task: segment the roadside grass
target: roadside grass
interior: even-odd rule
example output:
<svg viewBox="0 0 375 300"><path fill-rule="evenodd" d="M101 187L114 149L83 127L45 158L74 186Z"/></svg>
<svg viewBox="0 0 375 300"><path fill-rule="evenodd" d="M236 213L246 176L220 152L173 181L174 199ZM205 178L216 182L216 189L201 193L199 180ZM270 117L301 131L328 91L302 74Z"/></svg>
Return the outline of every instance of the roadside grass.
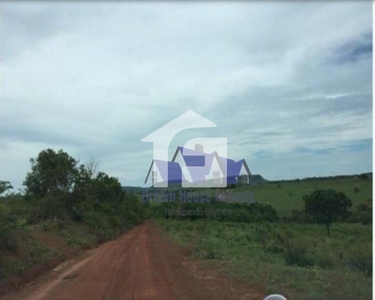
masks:
<svg viewBox="0 0 375 300"><path fill-rule="evenodd" d="M129 195L124 195L123 201L117 202L106 201L104 197L102 207L97 203L91 206L85 202L86 209L81 211L76 210L68 213L67 209L62 209L58 204L60 200L50 197L43 199L28 199L24 196L18 194L0 198L0 296L10 288L16 287L12 282L17 281L17 287L37 276L45 270L50 269L69 257L76 255L79 251L92 248L102 243L115 238L143 220L145 215L143 206L133 197Z"/></svg>
<svg viewBox="0 0 375 300"><path fill-rule="evenodd" d="M264 293L280 293L292 299L370 299L372 294L372 225L352 224L332 224L331 237L327 237L324 226L312 224L268 223L240 223L197 220L193 221L167 220L162 219L156 222L165 229L178 241L186 247L191 250L191 258L199 260L202 265L244 281L250 285L263 286Z"/></svg>
<svg viewBox="0 0 375 300"><path fill-rule="evenodd" d="M46 270L51 268L51 263L56 264L66 259L67 255L71 255L80 251L89 249L105 241L112 239L124 231L117 230L99 231L85 224L71 221L64 221L57 219L43 220L36 224L23 224L9 227L3 235L3 240L0 236L0 282L13 276L21 276L34 267L45 266Z"/></svg>
<svg viewBox="0 0 375 300"><path fill-rule="evenodd" d="M76 223L72 221L68 221L63 222L57 219L53 220L46 220L32 227L36 230L48 232L53 235L61 237L65 244L74 250L88 249L96 245L100 242L100 237L88 226L84 224L80 223Z"/></svg>
<svg viewBox="0 0 375 300"><path fill-rule="evenodd" d="M39 241L32 237L30 228L17 228L10 231L14 248L6 250L0 251L0 281L10 277L23 275L26 271L31 269L36 266L49 266L49 262L54 259L63 259L63 254L56 251L48 247Z"/></svg>

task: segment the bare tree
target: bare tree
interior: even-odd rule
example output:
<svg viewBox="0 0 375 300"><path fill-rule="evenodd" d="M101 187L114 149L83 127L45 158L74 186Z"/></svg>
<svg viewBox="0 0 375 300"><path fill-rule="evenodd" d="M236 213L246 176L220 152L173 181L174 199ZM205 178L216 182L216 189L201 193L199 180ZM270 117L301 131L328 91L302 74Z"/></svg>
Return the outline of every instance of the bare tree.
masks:
<svg viewBox="0 0 375 300"><path fill-rule="evenodd" d="M97 171L99 163L97 159L94 158L96 157L91 156L88 162L86 163L86 167L89 173L91 178L95 178L97 174Z"/></svg>

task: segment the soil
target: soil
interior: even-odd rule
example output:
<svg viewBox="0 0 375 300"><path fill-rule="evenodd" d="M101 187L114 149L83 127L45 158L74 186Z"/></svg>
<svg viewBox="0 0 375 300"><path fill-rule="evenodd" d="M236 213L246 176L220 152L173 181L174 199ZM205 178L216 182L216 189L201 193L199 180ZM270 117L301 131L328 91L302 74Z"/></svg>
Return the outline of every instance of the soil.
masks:
<svg viewBox="0 0 375 300"><path fill-rule="evenodd" d="M7 294L1 300L25 299L30 300L50 300L54 299L81 300L153 299L157 300L180 299L208 300L213 299L263 299L265 295L254 291L244 284L210 270L200 268L198 263L187 258L188 251L172 240L159 228L151 220L134 228L114 241L108 242L93 250L88 251L84 254L65 262L41 277L28 283L24 288Z"/></svg>

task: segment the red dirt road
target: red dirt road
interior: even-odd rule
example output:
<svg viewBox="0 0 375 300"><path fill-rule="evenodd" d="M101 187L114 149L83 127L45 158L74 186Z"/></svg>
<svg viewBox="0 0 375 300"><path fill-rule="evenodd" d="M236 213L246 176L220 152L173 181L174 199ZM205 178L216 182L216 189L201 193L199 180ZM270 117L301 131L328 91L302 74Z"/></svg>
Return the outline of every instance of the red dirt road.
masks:
<svg viewBox="0 0 375 300"><path fill-rule="evenodd" d="M9 294L1 299L6 300L24 299L31 300L50 300L55 299L78 300L91 299L89 300L146 299L164 300L173 299L200 299L204 300L215 299L263 299L263 295L253 292L246 287L214 272L200 269L196 264L185 259L186 252L178 245L168 239L164 233L151 222L147 222L142 225L136 227L116 240L106 243L91 251L83 258L68 262L60 266L42 278L27 285L24 289Z"/></svg>

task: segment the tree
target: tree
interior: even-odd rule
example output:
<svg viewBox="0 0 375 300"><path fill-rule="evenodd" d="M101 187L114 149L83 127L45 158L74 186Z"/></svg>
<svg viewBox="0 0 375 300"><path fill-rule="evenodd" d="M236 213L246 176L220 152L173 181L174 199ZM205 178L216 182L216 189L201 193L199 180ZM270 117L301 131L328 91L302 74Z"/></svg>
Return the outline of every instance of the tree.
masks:
<svg viewBox="0 0 375 300"><path fill-rule="evenodd" d="M108 175L100 171L95 178L90 180L90 187L87 193L88 198L93 202L95 207L113 206L113 204L117 204L122 201L124 196L121 185L117 178Z"/></svg>
<svg viewBox="0 0 375 300"><path fill-rule="evenodd" d="M90 175L91 180L92 179L95 178L97 174L97 170L99 163L94 157L90 157L89 161L85 164L86 169Z"/></svg>
<svg viewBox="0 0 375 300"><path fill-rule="evenodd" d="M48 195L57 196L65 195L69 193L73 190L76 177L78 173L77 166L76 168L78 162L61 149L57 152L51 149L47 149L40 152L37 158L30 159L31 167L31 172L27 173L24 183L28 195L41 198Z"/></svg>
<svg viewBox="0 0 375 300"><path fill-rule="evenodd" d="M306 213L310 214L316 222L322 223L326 225L327 235L330 235L330 227L331 223L339 218L347 216L349 212L348 209L352 206L352 202L345 194L341 192L337 192L331 189L326 190L316 190L309 195L304 195L305 209Z"/></svg>
<svg viewBox="0 0 375 300"><path fill-rule="evenodd" d="M10 189L13 189L13 187L10 183L9 181L4 181L0 180L0 194L1 194L5 192Z"/></svg>

